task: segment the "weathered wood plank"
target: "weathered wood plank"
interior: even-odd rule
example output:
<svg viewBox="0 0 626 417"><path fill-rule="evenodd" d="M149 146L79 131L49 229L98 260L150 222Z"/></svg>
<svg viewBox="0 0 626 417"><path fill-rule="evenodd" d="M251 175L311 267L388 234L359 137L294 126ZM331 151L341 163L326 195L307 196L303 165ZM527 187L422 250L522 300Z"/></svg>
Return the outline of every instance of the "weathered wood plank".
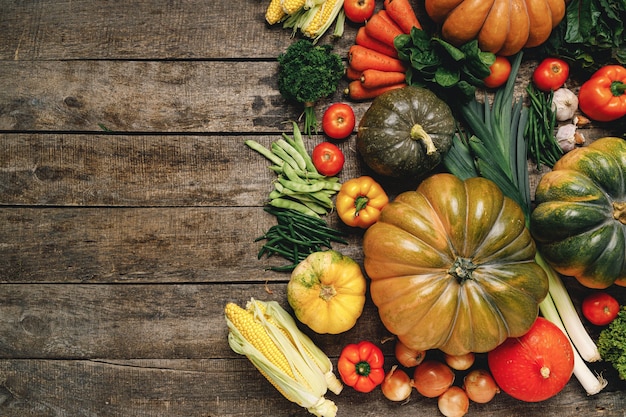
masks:
<svg viewBox="0 0 626 417"><path fill-rule="evenodd" d="M0 236L0 282L91 282L239 282L249 280L275 280L278 276L263 270L271 265L285 265L286 261L277 257L257 259L257 254L263 242L253 242L275 223L275 219L260 208L156 208L136 209L104 207L77 209L47 208L43 209L19 208L0 208L0 222L3 232ZM356 259L361 259L358 233L348 236L350 245L336 244L335 248ZM345 231L336 215L327 220L333 226Z"/></svg>
<svg viewBox="0 0 626 417"><path fill-rule="evenodd" d="M0 6L0 30L3 40L0 44L0 60L21 60L132 59L216 59L248 57L265 59L274 57L291 42L290 29L282 29L281 24L270 27L266 24L264 16L268 1L252 1L248 0L207 2L199 0L180 2L143 0L130 2L97 0L64 0L51 2L3 2ZM356 29L348 22L344 37L334 43L345 45L353 41ZM325 38L322 42L331 42L330 38Z"/></svg>
<svg viewBox="0 0 626 417"><path fill-rule="evenodd" d="M73 131L100 132L104 129L122 132L249 132L276 131L284 121L298 114L294 106L293 114L276 88L277 62L259 62L253 66L244 62L176 62L112 61L60 61L46 62L0 61L0 79L12 79L11 83L0 90L0 130Z"/></svg>
<svg viewBox="0 0 626 417"><path fill-rule="evenodd" d="M106 360L74 361L22 360L0 360L0 411L4 417L94 416L120 417L135 416L202 417L311 416L307 411L281 397L245 359L223 360L218 359L158 360L141 359L125 361ZM469 416L522 417L530 415L541 415L547 417L623 417L626 399L622 396L607 392L586 398L574 383L570 383L556 398L539 403L524 403L500 393L492 402L484 405L471 403ZM379 390L364 395L346 387L339 396L330 393L326 396L338 405L338 416L356 416L377 417L382 416L405 417L418 415L426 417L440 416L435 400L424 398L414 391L408 403L394 403L386 400Z"/></svg>
<svg viewBox="0 0 626 417"><path fill-rule="evenodd" d="M0 134L0 205L126 206L210 206L214 207L261 206L267 198L277 174L268 169L271 162L244 144L246 139L254 139L269 149L272 142L281 138L281 134L257 136L185 136L154 135L144 136L69 134ZM355 151L355 139L354 134L350 139L336 143L347 156L346 163L339 177L344 180L368 171ZM316 136L304 139L309 151L325 138ZM284 132L291 135L291 125L284 125ZM413 187L408 181L404 187Z"/></svg>
<svg viewBox="0 0 626 417"><path fill-rule="evenodd" d="M286 282L268 282L250 280L250 283L205 285L201 284L154 284L150 285L122 284L75 285L67 284L0 284L0 313L4 319L0 322L0 358L88 359L93 358L122 359L143 358L147 359L232 358L237 356L228 346L226 324L223 313L224 306L231 301L243 306L251 298L277 301L290 312L286 297ZM351 340L366 338L381 340L389 336L379 320L375 307L369 301L355 328L340 335L317 335L302 325L303 330L330 356L338 357L342 345ZM386 349L386 353L392 354L391 342Z"/></svg>

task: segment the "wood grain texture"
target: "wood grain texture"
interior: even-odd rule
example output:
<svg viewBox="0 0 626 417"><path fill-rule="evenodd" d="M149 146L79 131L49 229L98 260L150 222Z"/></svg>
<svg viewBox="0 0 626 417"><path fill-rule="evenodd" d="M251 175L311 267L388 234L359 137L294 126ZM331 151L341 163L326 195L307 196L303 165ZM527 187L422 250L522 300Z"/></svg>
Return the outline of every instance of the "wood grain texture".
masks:
<svg viewBox="0 0 626 417"><path fill-rule="evenodd" d="M198 0L181 2L140 0L131 2L96 0L62 0L53 2L4 2L0 7L0 31L3 35L3 41L0 45L0 60L48 60L123 59L134 60L157 59L224 59L244 57L274 60L278 51L284 49L292 41L279 24L271 27L264 22L266 3L258 0L218 1L209 2ZM348 45L352 39L345 37L338 42L343 45Z"/></svg>
<svg viewBox="0 0 626 417"><path fill-rule="evenodd" d="M145 135L89 134L0 134L0 147L4 150L0 155L0 204L13 205L105 206L191 206L230 207L263 206L277 176L268 167L272 164L264 157L244 144L245 140L252 139L269 149L272 143L281 138L280 133L272 135ZM352 178L367 169L355 151L355 136L337 144L348 157L340 179ZM306 138L305 144L310 152L323 137ZM291 135L290 124L283 132ZM402 187L411 187L416 184L407 183Z"/></svg>
<svg viewBox="0 0 626 417"><path fill-rule="evenodd" d="M149 208L141 209L104 207L77 209L49 208L0 208L0 221L3 225L4 233L0 235L0 282L16 283L21 282L88 282L93 283L124 282L232 282L284 279L284 274L276 275L263 272L269 266L286 265L286 261L278 257L256 259L263 242L253 242L276 222L260 208ZM333 247L356 259L362 259L359 233L349 236L349 245L338 244ZM335 218L331 225L347 232Z"/></svg>

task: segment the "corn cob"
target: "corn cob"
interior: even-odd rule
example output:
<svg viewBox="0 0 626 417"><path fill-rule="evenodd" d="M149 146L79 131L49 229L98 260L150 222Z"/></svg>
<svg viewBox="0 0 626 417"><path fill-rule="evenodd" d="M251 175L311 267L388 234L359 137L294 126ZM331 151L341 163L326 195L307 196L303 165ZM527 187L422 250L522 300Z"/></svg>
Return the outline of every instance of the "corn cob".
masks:
<svg viewBox="0 0 626 417"><path fill-rule="evenodd" d="M296 12L305 7L306 0L280 0L281 5L283 10L285 14L290 15Z"/></svg>
<svg viewBox="0 0 626 417"><path fill-rule="evenodd" d="M301 32L306 36L310 38L319 39L337 18L342 9L344 1L342 0L327 0L318 7L313 18L301 26Z"/></svg>
<svg viewBox="0 0 626 417"><path fill-rule="evenodd" d="M283 0L271 0L266 10L265 17L267 22L271 25L275 24L284 19L288 15L284 11L281 4Z"/></svg>
<svg viewBox="0 0 626 417"><path fill-rule="evenodd" d="M292 317L275 302L267 302L251 299L244 310L235 303L227 303L225 310L226 319L229 329L228 340L232 350L248 357L253 364L285 398L305 408L314 415L321 417L335 417L337 409L336 404L323 397L328 389L338 394L342 390L342 385L332 372L332 364L326 355L305 335L300 331Z"/></svg>

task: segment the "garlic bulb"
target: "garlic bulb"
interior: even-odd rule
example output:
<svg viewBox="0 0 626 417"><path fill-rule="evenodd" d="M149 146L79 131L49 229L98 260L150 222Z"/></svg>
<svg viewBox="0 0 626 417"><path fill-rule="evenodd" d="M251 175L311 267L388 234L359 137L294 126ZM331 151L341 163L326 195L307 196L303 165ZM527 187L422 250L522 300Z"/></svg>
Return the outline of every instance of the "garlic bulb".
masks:
<svg viewBox="0 0 626 417"><path fill-rule="evenodd" d="M576 125L570 123L559 127L556 134L556 139L559 145L564 152L568 152L574 149L577 145L581 145L586 141L583 135L577 131Z"/></svg>
<svg viewBox="0 0 626 417"><path fill-rule="evenodd" d="M552 103L552 109L555 113L556 119L559 121L563 121L570 120L574 115L578 108L578 98L574 92L566 88L560 88L553 92Z"/></svg>

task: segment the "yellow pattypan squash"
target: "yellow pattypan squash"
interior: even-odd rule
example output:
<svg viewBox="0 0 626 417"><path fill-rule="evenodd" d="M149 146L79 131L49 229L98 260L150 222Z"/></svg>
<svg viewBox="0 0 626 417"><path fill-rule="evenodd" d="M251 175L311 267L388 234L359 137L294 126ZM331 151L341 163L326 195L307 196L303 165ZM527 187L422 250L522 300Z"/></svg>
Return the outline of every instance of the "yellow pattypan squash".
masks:
<svg viewBox="0 0 626 417"><path fill-rule="evenodd" d="M314 331L321 334L336 334L344 332L352 328L356 323L362 312L365 301L366 281L359 265L351 258L333 250L313 252L308 257L298 264L292 272L287 288L288 301L299 321L307 325Z"/></svg>

